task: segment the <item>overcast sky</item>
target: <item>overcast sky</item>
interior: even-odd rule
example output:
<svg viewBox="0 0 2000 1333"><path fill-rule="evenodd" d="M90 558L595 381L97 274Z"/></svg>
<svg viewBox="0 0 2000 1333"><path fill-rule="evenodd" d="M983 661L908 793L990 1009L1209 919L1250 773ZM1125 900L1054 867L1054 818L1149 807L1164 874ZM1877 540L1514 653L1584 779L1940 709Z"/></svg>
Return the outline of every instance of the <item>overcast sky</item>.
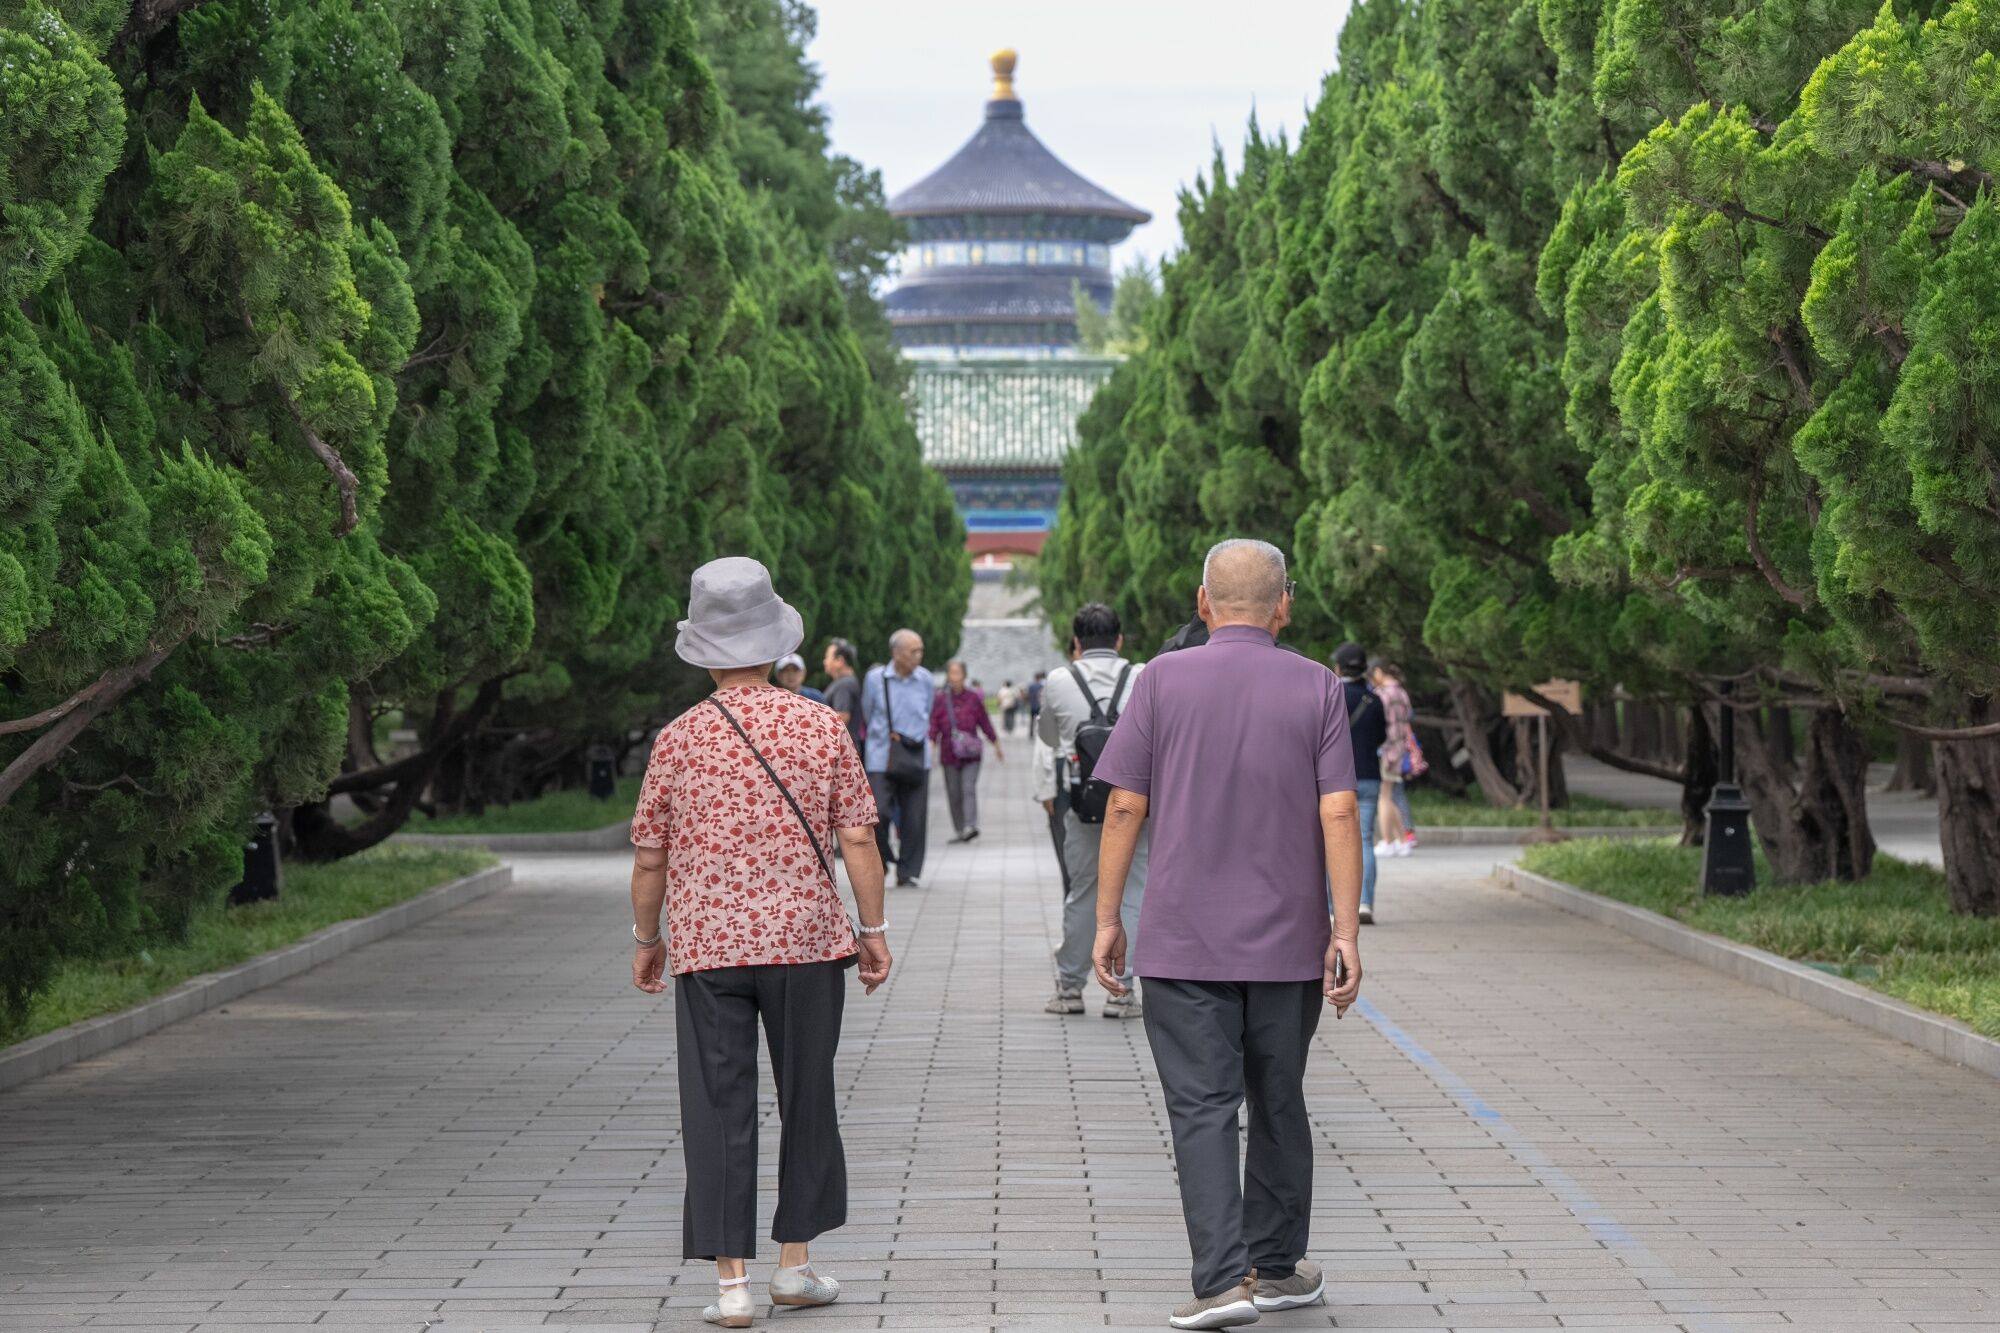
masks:
<svg viewBox="0 0 2000 1333"><path fill-rule="evenodd" d="M1333 59L1346 0L847 0L819 0L819 32L811 54L821 68L835 146L881 171L889 194L911 184L939 165L978 129L991 80L987 57L1000 46L1019 50L1016 84L1029 127L1074 170L1154 215L1116 254L1120 265L1137 252L1156 258L1179 244L1175 202L1179 188L1207 168L1217 138L1234 166L1253 106L1263 126L1295 132Z"/></svg>

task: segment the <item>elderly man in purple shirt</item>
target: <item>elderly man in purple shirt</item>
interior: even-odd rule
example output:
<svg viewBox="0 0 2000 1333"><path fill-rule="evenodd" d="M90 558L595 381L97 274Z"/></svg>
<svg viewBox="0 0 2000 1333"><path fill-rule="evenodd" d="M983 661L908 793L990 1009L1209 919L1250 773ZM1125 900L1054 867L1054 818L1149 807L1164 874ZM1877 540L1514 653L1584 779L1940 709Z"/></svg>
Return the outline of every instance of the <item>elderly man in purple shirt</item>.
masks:
<svg viewBox="0 0 2000 1333"><path fill-rule="evenodd" d="M1282 553L1263 541L1221 542L1208 553L1196 607L1210 634L1207 644L1154 659L1137 686L1093 774L1114 788L1103 827L1094 965L1100 985L1122 993L1127 944L1119 909L1140 828L1151 818L1151 858L1132 972L1143 979L1144 1020L1170 1118L1193 1263L1194 1301L1172 1313L1174 1328L1211 1329L1256 1322L1261 1312L1317 1304L1324 1299L1323 1270L1306 1258L1315 1152L1302 1086L1306 1056L1324 1004L1341 1016L1358 995L1361 844L1354 765L1342 687L1324 665L1277 648L1275 634L1289 621L1291 592ZM1248 1095L1247 1169L1239 1173L1237 1110Z"/></svg>

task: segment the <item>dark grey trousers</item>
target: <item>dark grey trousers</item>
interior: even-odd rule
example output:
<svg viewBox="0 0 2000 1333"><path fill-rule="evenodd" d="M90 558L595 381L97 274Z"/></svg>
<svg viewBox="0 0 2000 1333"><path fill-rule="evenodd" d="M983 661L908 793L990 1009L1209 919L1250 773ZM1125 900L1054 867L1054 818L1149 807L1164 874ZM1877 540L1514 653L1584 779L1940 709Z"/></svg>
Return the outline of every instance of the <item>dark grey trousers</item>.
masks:
<svg viewBox="0 0 2000 1333"><path fill-rule="evenodd" d="M929 770L917 779L896 779L883 772L869 772L867 776L878 811L876 838L885 868L894 863L898 880L913 879L921 874L925 856L927 830ZM893 814L897 835L897 847L892 851L888 835Z"/></svg>
<svg viewBox="0 0 2000 1333"><path fill-rule="evenodd" d="M1313 1139L1302 1087L1306 1057L1324 1005L1321 982L1209 982L1143 978L1144 1021L1169 1115L1191 1252L1194 1293L1203 1299L1228 1290L1255 1269L1262 1277L1291 1277L1308 1244L1314 1162ZM1240 1165L1238 1109L1248 1095L1247 1165Z"/></svg>
<svg viewBox="0 0 2000 1333"><path fill-rule="evenodd" d="M761 1016L775 1081L781 1123L778 1200L770 1237L779 1243L806 1242L846 1222L847 1186L833 1066L848 978L844 961L806 964L733 967L684 974L676 978L676 1017L681 1115L687 1184L683 1213L683 1258L756 1258L758 1160L757 1027Z"/></svg>

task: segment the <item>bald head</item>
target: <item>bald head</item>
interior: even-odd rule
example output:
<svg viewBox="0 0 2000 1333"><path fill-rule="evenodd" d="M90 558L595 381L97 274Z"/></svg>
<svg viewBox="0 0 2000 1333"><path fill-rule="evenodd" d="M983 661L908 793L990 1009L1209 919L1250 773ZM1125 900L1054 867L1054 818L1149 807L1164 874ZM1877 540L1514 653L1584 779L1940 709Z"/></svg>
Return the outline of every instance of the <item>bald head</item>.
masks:
<svg viewBox="0 0 2000 1333"><path fill-rule="evenodd" d="M1212 546L1204 563L1202 588L1213 624L1238 623L1265 625L1277 618L1286 590L1286 568L1283 553L1269 543L1248 539L1231 539Z"/></svg>

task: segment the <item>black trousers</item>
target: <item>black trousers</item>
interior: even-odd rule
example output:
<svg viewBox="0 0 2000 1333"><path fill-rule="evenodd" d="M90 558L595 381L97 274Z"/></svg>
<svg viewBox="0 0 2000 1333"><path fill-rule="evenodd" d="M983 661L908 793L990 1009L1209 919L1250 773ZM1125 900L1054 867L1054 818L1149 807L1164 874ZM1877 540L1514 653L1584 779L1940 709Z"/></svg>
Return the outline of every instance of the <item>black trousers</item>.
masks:
<svg viewBox="0 0 2000 1333"><path fill-rule="evenodd" d="M676 1016L681 1113L687 1184L683 1213L683 1259L754 1258L756 1253L758 1162L757 1027L761 1017L775 1080L781 1125L778 1200L770 1237L779 1243L806 1242L846 1222L847 1184L833 1067L848 979L845 961L793 965L750 966L694 972L676 977Z"/></svg>
<svg viewBox="0 0 2000 1333"><path fill-rule="evenodd" d="M1307 1249L1314 1162L1312 1133L1302 1088L1306 1057L1324 1006L1321 982L1211 982L1148 978L1143 979L1144 1021L1169 1115L1191 1252L1194 1293L1202 1299L1227 1291L1254 1269L1264 1277L1289 1278ZM1238 1109L1248 1095L1247 1163L1240 1167Z"/></svg>
<svg viewBox="0 0 2000 1333"><path fill-rule="evenodd" d="M898 880L915 878L921 874L926 846L929 769L914 779L893 778L885 772L869 772L867 776L878 810L878 821L875 828L878 847L886 867L894 862ZM889 826L893 818L897 833L897 848L892 855L889 839Z"/></svg>

